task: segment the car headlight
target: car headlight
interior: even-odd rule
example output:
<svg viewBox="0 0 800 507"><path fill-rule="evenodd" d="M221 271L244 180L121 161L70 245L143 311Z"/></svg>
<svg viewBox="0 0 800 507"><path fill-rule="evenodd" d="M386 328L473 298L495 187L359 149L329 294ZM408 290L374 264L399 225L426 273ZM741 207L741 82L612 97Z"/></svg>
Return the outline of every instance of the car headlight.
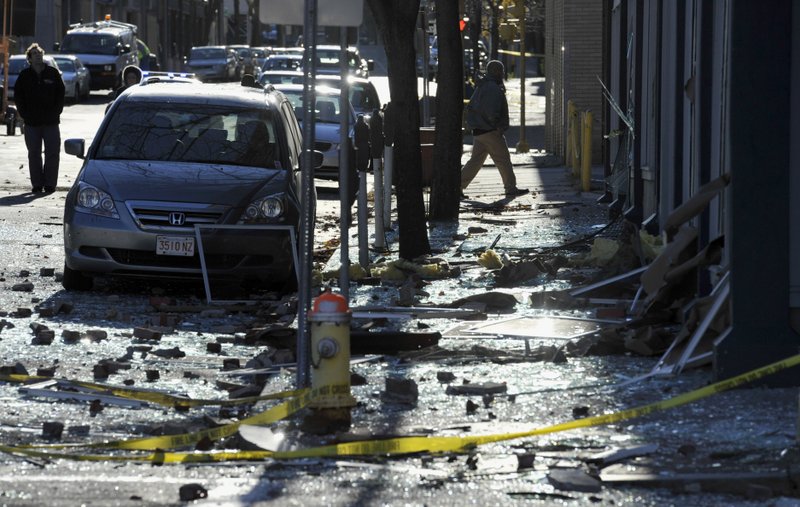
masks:
<svg viewBox="0 0 800 507"><path fill-rule="evenodd" d="M117 211L113 200L109 194L91 185L81 182L77 196L76 211L86 213L99 215L112 218L119 219L119 215Z"/></svg>
<svg viewBox="0 0 800 507"><path fill-rule="evenodd" d="M110 71L114 70L114 67L111 65L105 65L104 68L105 71Z"/></svg>
<svg viewBox="0 0 800 507"><path fill-rule="evenodd" d="M285 210L284 199L282 195L272 195L255 200L248 205L242 218L239 223L258 223L275 221L283 217Z"/></svg>

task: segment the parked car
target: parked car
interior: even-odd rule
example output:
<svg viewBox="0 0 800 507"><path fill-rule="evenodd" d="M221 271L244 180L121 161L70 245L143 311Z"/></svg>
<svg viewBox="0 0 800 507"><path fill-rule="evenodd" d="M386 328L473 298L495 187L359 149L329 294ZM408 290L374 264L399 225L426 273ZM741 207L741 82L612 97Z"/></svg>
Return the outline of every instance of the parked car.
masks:
<svg viewBox="0 0 800 507"><path fill-rule="evenodd" d="M256 71L255 62L252 49L246 45L232 45L228 47L234 50L240 58L241 64L240 78L242 74L252 74Z"/></svg>
<svg viewBox="0 0 800 507"><path fill-rule="evenodd" d="M251 48L253 56L255 68L257 73L257 69L261 69L265 60L271 54L271 49L267 47L255 47Z"/></svg>
<svg viewBox="0 0 800 507"><path fill-rule="evenodd" d="M381 109L380 99L374 84L368 79L352 76L348 76L348 83L349 87L348 92L351 105L357 115L362 114L369 117L375 109ZM303 84L304 73L300 71L265 71L258 80L263 85L271 84L275 85L282 84ZM341 76L332 74L322 74L316 76L316 84L340 89Z"/></svg>
<svg viewBox="0 0 800 507"><path fill-rule="evenodd" d="M18 54L9 56L8 81L7 85L8 89L8 100L13 100L14 96L14 86L21 71L25 68L29 66L29 64L24 54ZM44 62L49 65L61 71L57 63L51 55L44 55ZM0 76L4 75L3 65L0 62ZM4 82L2 86L6 86Z"/></svg>
<svg viewBox="0 0 800 507"><path fill-rule="evenodd" d="M362 114L368 117L377 109L381 109L381 102L377 91L374 85L369 79L352 76L348 76L348 93L350 102L356 114ZM316 80L319 85L324 85L340 89L341 87L341 75L329 74L331 75L317 75Z"/></svg>
<svg viewBox="0 0 800 507"><path fill-rule="evenodd" d="M262 72L258 80L261 85L274 84L303 84L304 73L300 71L288 70L270 70Z"/></svg>
<svg viewBox="0 0 800 507"><path fill-rule="evenodd" d="M223 279L247 285L294 286L299 221L301 216L300 175L301 132L292 107L284 95L274 90L230 84L212 84L192 82L163 82L155 77L130 88L115 100L87 151L83 139L66 139L65 152L85 160L66 198L64 217L65 262L63 284L66 289L88 290L97 276L181 278L201 278L204 265L209 280Z"/></svg>
<svg viewBox="0 0 800 507"><path fill-rule="evenodd" d="M341 47L334 45L319 45L316 50L317 60L317 74L336 74L340 73L340 69ZM348 68L351 74L358 77L369 78L369 73L374 67L373 61L362 58L357 48L350 46L347 50Z"/></svg>
<svg viewBox="0 0 800 507"><path fill-rule="evenodd" d="M238 59L234 51L228 49L224 46L200 46L191 48L190 54L185 65L187 72L194 73L197 77L203 81L224 81L233 80L238 78Z"/></svg>
<svg viewBox="0 0 800 507"><path fill-rule="evenodd" d="M315 171L315 177L323 179L334 180L339 180L339 152L341 144L340 127L340 91L335 88L318 85L315 89L316 100L315 113L315 142L314 149L323 155L322 163ZM351 203L357 191L358 176L355 166L355 158L353 146L353 138L356 116L352 106L348 105L348 111L350 126L348 137L350 141L349 152L350 167L348 184ZM303 85L293 84L274 85L275 89L281 91L288 99L293 106L298 120L302 125Z"/></svg>
<svg viewBox="0 0 800 507"><path fill-rule="evenodd" d="M301 55L292 54L294 55L282 54L284 55L270 55L265 60L258 77L260 77L260 74L267 71L278 70L298 70L302 69L303 59Z"/></svg>
<svg viewBox="0 0 800 507"><path fill-rule="evenodd" d="M52 57L57 63L62 73L62 77L65 87L65 97L76 102L82 99L88 98L91 88L91 78L89 70L83 64L79 57L75 55L62 54L58 54Z"/></svg>

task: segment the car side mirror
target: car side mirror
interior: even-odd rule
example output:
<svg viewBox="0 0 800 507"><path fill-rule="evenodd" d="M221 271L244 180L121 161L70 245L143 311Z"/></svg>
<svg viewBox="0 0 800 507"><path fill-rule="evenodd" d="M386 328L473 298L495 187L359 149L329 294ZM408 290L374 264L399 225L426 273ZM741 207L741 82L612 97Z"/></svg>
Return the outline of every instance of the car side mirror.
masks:
<svg viewBox="0 0 800 507"><path fill-rule="evenodd" d="M367 62L367 67L369 71L373 71L374 69L374 60L370 59L368 59Z"/></svg>
<svg viewBox="0 0 800 507"><path fill-rule="evenodd" d="M54 52L59 52L60 50L60 44L59 42L55 42L53 45Z"/></svg>
<svg viewBox="0 0 800 507"><path fill-rule="evenodd" d="M81 159L85 158L85 139L73 138L75 139L68 139L64 141L64 148L66 153L77 157Z"/></svg>
<svg viewBox="0 0 800 507"><path fill-rule="evenodd" d="M131 51L131 46L127 44L126 44L124 45L123 45L120 52L124 54L125 53L130 53Z"/></svg>

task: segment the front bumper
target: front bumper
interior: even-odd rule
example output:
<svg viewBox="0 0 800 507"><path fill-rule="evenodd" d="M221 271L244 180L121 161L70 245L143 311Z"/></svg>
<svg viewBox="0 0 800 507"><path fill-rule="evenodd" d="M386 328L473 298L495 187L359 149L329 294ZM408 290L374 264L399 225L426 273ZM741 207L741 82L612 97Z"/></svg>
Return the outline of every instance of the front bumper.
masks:
<svg viewBox="0 0 800 507"><path fill-rule="evenodd" d="M294 260L291 234L286 230L266 230L262 228L226 230L222 229L202 229L199 235L203 245L195 244L194 256L157 255L155 239L158 235L196 237L194 228L183 231L143 231L126 212L116 219L71 211L65 216L64 239L66 265L71 269L92 275L133 276L202 279L200 252L204 254L205 264L210 278L243 281L280 282L294 275Z"/></svg>

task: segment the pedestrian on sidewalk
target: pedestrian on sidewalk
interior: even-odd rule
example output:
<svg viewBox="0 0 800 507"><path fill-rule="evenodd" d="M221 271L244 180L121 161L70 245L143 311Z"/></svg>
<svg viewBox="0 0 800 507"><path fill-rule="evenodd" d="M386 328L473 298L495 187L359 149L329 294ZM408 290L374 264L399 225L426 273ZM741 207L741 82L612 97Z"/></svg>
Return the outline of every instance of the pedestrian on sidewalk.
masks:
<svg viewBox="0 0 800 507"><path fill-rule="evenodd" d="M24 136L27 149L32 193L44 192L51 193L55 191L58 177L60 156L60 116L63 110L65 93L65 87L59 71L44 62L44 50L37 43L33 43L26 49L26 56L29 66L21 71L14 87L15 100L18 112L24 122ZM44 143L44 163L42 159L42 147Z"/></svg>
<svg viewBox="0 0 800 507"><path fill-rule="evenodd" d="M517 187L506 139L503 133L509 128L509 114L503 81L505 72L503 64L496 59L487 63L485 78L479 80L467 106L466 125L472 130L473 142L471 157L461 170L461 185L462 199L464 196L464 191L475 177L485 162L487 156L491 156L501 176L506 196L511 197L526 194L528 190Z"/></svg>

